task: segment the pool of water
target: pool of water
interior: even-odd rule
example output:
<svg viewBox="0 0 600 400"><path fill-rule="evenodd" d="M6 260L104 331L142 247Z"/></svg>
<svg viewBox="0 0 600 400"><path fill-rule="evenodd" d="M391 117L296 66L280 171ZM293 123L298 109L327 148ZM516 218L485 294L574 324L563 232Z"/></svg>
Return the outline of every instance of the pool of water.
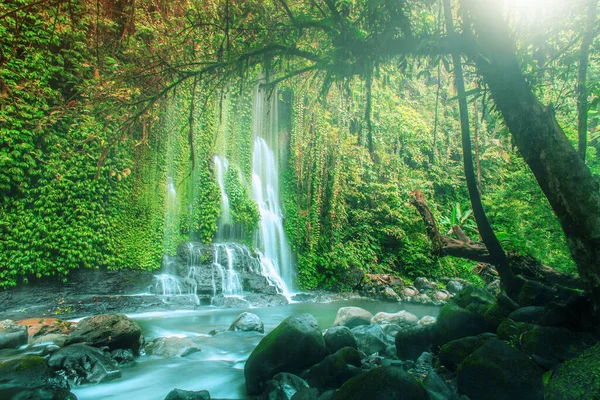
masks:
<svg viewBox="0 0 600 400"><path fill-rule="evenodd" d="M249 311L258 315L265 324L265 333L269 332L287 317L303 313L310 313L316 318L322 330L331 326L340 307L357 306L368 310L374 314L381 311L390 312L406 310L420 317L427 315L438 316L439 307L381 302L365 300L348 300L339 302L323 303L294 303L283 306L247 309L228 309L208 307L200 310L190 311L161 312L129 315L139 323L146 339L172 336L191 337L202 346L202 351L183 358L178 357L167 359L163 359L152 356L139 356L134 365L122 368L123 378L102 384L76 387L72 390L80 400L93 399L115 399L131 400L135 399L162 400L174 388L189 390L209 390L212 398L227 399L246 399L243 370L246 359L264 335L250 332L223 332L214 336L208 335L211 330L226 330L237 315L242 312Z"/></svg>

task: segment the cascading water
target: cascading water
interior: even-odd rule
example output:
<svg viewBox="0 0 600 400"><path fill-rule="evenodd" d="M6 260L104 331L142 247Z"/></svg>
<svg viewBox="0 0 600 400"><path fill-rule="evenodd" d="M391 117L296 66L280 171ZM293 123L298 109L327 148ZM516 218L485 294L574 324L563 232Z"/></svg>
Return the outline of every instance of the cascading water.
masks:
<svg viewBox="0 0 600 400"><path fill-rule="evenodd" d="M259 251L263 271L285 294L289 293L293 286L293 276L292 253L283 228L283 212L281 207L278 169L279 165L278 126L277 93L271 93L270 100L265 90L258 87L255 93L253 131L254 138L252 181L252 187L253 199L258 205L260 216L259 228L255 236L255 245Z"/></svg>
<svg viewBox="0 0 600 400"><path fill-rule="evenodd" d="M225 176L229 167L229 163L227 159L220 155L215 155L213 160L215 168L215 173L221 194L220 215L218 219L217 236L217 241L225 241L229 235L231 224L229 198L226 190L225 189Z"/></svg>

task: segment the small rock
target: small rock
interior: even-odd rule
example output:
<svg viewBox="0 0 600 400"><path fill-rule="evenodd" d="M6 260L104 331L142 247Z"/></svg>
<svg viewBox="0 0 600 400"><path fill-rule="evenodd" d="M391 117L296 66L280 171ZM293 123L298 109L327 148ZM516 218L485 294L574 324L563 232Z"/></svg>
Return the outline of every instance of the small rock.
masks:
<svg viewBox="0 0 600 400"><path fill-rule="evenodd" d="M462 284L454 280L450 280L446 285L446 289L451 293L455 295L462 291L464 287Z"/></svg>
<svg viewBox="0 0 600 400"><path fill-rule="evenodd" d="M431 324L427 325L417 325L411 328L404 330L398 332L395 338L395 344L398 358L405 360L405 359L414 360L420 356L424 351L428 351L431 347L440 344L441 340L438 324Z"/></svg>
<svg viewBox="0 0 600 400"><path fill-rule="evenodd" d="M419 292L414 286L410 286L408 287L403 287L400 292L400 296L403 298L411 298L419 294Z"/></svg>
<svg viewBox="0 0 600 400"><path fill-rule="evenodd" d="M419 292L423 291L425 287L429 287L431 286L429 281L426 278L422 277L417 277L414 281L414 286Z"/></svg>
<svg viewBox="0 0 600 400"><path fill-rule="evenodd" d="M369 325L373 316L370 312L361 308L357 307L343 307L338 310L333 325L336 326L340 326L341 325L346 326L351 329L358 326L363 325Z"/></svg>
<svg viewBox="0 0 600 400"><path fill-rule="evenodd" d="M394 340L392 336L387 336L380 325L377 324L373 325L363 325L353 328L352 331L356 339L359 349L363 351L368 355L381 352L385 350L387 346L393 344Z"/></svg>
<svg viewBox="0 0 600 400"><path fill-rule="evenodd" d="M327 397L319 396L319 390L315 388L311 388L307 387L308 388L301 388L293 395L291 400L324 400L328 399ZM336 391L328 391L327 393L333 393Z"/></svg>
<svg viewBox="0 0 600 400"><path fill-rule="evenodd" d="M349 328L345 326L335 326L325 331L323 337L329 354L333 354L340 349L345 347L349 347L358 348L357 342L355 336Z"/></svg>
<svg viewBox="0 0 600 400"><path fill-rule="evenodd" d="M429 305L433 304L432 300L427 294L423 293L419 293L412 298L412 302L416 304Z"/></svg>
<svg viewBox="0 0 600 400"><path fill-rule="evenodd" d="M431 372L433 368L433 355L428 352L423 352L418 358L415 363L415 372L420 375L425 376Z"/></svg>
<svg viewBox="0 0 600 400"><path fill-rule="evenodd" d="M361 372L359 368L361 365L361 358L357 350L351 347L347 347L337 351L337 352L326 357L319 363L310 368L306 375L306 379L309 385L322 391L328 389L335 389L340 387L344 382Z"/></svg>
<svg viewBox="0 0 600 400"><path fill-rule="evenodd" d="M255 314L247 312L243 312L235 318L228 331L245 331L243 332L254 331L264 333L264 325L261 319Z"/></svg>
<svg viewBox="0 0 600 400"><path fill-rule="evenodd" d="M189 391L178 389L174 389L166 396L164 400L210 400L211 398L209 392L205 390L199 391Z"/></svg>
<svg viewBox="0 0 600 400"><path fill-rule="evenodd" d="M295 375L288 373L279 373L273 377L273 379L267 382L265 390L263 395L265 399L272 400L291 400L294 395L300 390L304 388L308 388L309 386L305 380Z"/></svg>
<svg viewBox="0 0 600 400"><path fill-rule="evenodd" d="M473 336L482 333L486 331L486 325L483 315L460 306L452 300L443 306L438 317L438 324L444 343L467 336ZM465 290L460 294L465 293Z"/></svg>
<svg viewBox="0 0 600 400"><path fill-rule="evenodd" d="M510 313L508 317L513 320L517 322L532 323L537 323L544 315L545 311L545 307L533 306L528 306L517 309Z"/></svg>
<svg viewBox="0 0 600 400"><path fill-rule="evenodd" d="M450 299L451 295L448 291L444 290L438 290L433 293L433 300L439 302L444 302Z"/></svg>
<svg viewBox="0 0 600 400"><path fill-rule="evenodd" d="M495 335L489 335L484 334L477 336L467 336L447 343L440 348L439 355L439 360L442 365L452 371L456 369L458 365L490 339L495 337Z"/></svg>
<svg viewBox="0 0 600 400"><path fill-rule="evenodd" d="M434 324L437 322L437 318L430 316L423 316L418 322L418 324L422 326Z"/></svg>
<svg viewBox="0 0 600 400"><path fill-rule="evenodd" d="M82 344L73 344L73 345L65 347L54 353L48 360L48 365L54 369L63 373L71 383L77 385L87 383L95 384L115 379L121 377L121 372L116 361L109 357L100 349Z"/></svg>
<svg viewBox="0 0 600 400"><path fill-rule="evenodd" d="M371 324L394 324L398 325L402 328L408 327L417 324L419 319L413 314L405 310L401 310L400 312L394 313L378 312L371 320Z"/></svg>
<svg viewBox="0 0 600 400"><path fill-rule="evenodd" d="M385 287L382 293L381 292L381 297L383 300L390 301L397 301L401 298L400 297L391 287Z"/></svg>
<svg viewBox="0 0 600 400"><path fill-rule="evenodd" d="M109 354L111 354L111 358L117 362L120 365L130 364L134 362L134 357L133 352L129 349L116 349L118 350L114 350Z"/></svg>
<svg viewBox="0 0 600 400"><path fill-rule="evenodd" d="M53 344L60 347L63 347L65 342L68 338L68 335L64 334L53 333L49 334L35 337L30 344L30 346L36 346L44 344Z"/></svg>
<svg viewBox="0 0 600 400"><path fill-rule="evenodd" d="M13 320L4 320L0 322L0 349L10 349L19 347L19 346L27 344L28 340L28 336L27 327L15 324Z"/></svg>
<svg viewBox="0 0 600 400"><path fill-rule="evenodd" d="M201 347L197 345L192 341L186 338L172 337L167 338L157 338L146 344L145 350L148 355L153 355L165 358L178 357L183 357L201 351Z"/></svg>

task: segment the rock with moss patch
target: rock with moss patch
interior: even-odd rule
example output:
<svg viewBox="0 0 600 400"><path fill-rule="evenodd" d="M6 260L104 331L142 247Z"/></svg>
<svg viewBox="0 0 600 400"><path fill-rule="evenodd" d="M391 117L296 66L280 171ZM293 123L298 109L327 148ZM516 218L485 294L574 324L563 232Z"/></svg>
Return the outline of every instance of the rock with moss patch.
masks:
<svg viewBox="0 0 600 400"><path fill-rule="evenodd" d="M555 290L539 282L524 279L522 287L518 297L518 303L522 306L543 306L551 302L555 298L556 292Z"/></svg>
<svg viewBox="0 0 600 400"><path fill-rule="evenodd" d="M326 354L326 345L315 318L307 313L287 318L283 321L271 332L264 337L250 355L245 365L244 372L247 391L249 395L259 395L263 390L266 382L279 372L286 372L295 373L315 364L323 359Z"/></svg>
<svg viewBox="0 0 600 400"><path fill-rule="evenodd" d="M67 346L74 343L85 343L94 347L102 347L107 346L111 351L117 349L131 349L135 355L138 355L142 343L141 330L139 324L130 318L122 314L101 314L82 319L78 324L76 329L70 334L65 344Z"/></svg>
<svg viewBox="0 0 600 400"><path fill-rule="evenodd" d="M0 364L0 387L33 388L51 386L69 389L69 385L65 377L58 374L57 372L47 365L45 359L39 356L27 355L21 357L3 361Z"/></svg>
<svg viewBox="0 0 600 400"><path fill-rule="evenodd" d="M422 383L412 376L405 372L401 368L393 367L378 367L355 377L347 381L333 396L333 400L362 400L366 399L389 400L428 400L429 397Z"/></svg>
<svg viewBox="0 0 600 400"><path fill-rule="evenodd" d="M166 396L164 400L210 400L211 398L210 394L207 390L195 391L188 391L180 389L174 389Z"/></svg>
<svg viewBox="0 0 600 400"><path fill-rule="evenodd" d="M402 330L397 333L395 337L396 354L399 359L403 359L416 360L424 351L428 351L431 347L441 344L441 336L437 322L432 324L422 325L416 325L408 329Z"/></svg>
<svg viewBox="0 0 600 400"><path fill-rule="evenodd" d="M546 389L546 400L566 400L575 399L600 400L600 342L594 346L588 349L578 357L566 362L553 373Z"/></svg>
<svg viewBox="0 0 600 400"><path fill-rule="evenodd" d="M489 334L482 334L477 336L470 336L458 339L445 344L440 348L439 355L439 360L441 364L453 372L459 364L489 340L495 338L497 335Z"/></svg>
<svg viewBox="0 0 600 400"><path fill-rule="evenodd" d="M459 366L457 374L458 392L465 394L474 400L482 399L491 400L543 400L544 392L542 378L544 371L539 367L525 354L500 340L494 339L488 341L463 361Z"/></svg>
<svg viewBox="0 0 600 400"><path fill-rule="evenodd" d="M359 352L354 348L350 347L346 347L326 357L319 363L310 368L306 375L306 379L310 386L318 389L322 391L329 389L335 389L339 387L346 381L362 371L359 367L361 366L361 358Z"/></svg>
<svg viewBox="0 0 600 400"><path fill-rule="evenodd" d="M0 322L0 349L12 349L27 344L28 340L28 336L27 327L22 325L17 325L11 320L4 320Z"/></svg>
<svg viewBox="0 0 600 400"><path fill-rule="evenodd" d="M443 341L448 342L463 337L476 335L486 331L486 326L484 317L482 313L464 308L454 301L451 301L442 307L439 315L437 324ZM467 292L472 287L469 287L460 294Z"/></svg>
<svg viewBox="0 0 600 400"><path fill-rule="evenodd" d="M370 312L366 310L359 307L343 307L338 310L333 325L336 326L345 326L351 329L358 326L363 325L369 325L373 316Z"/></svg>
<svg viewBox="0 0 600 400"><path fill-rule="evenodd" d="M402 328L412 326L418 323L419 320L417 316L405 310L402 310L395 313L380 312L376 314L371 320L371 324L394 324L398 325Z"/></svg>
<svg viewBox="0 0 600 400"><path fill-rule="evenodd" d="M494 295L488 291L484 289L473 286L468 286L456 296L452 300L461 307L482 315L486 312L489 306L494 303L495 299Z"/></svg>
<svg viewBox="0 0 600 400"><path fill-rule="evenodd" d="M501 323L508 318L509 312L506 308L503 307L496 301L488 307L484 315L484 320L487 331L492 332L496 332Z"/></svg>

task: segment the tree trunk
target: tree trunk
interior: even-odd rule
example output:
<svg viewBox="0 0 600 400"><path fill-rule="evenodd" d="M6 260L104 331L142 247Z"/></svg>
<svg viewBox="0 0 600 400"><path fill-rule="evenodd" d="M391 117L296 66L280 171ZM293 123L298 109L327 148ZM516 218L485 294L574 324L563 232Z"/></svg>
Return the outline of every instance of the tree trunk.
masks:
<svg viewBox="0 0 600 400"><path fill-rule="evenodd" d="M479 137L479 130L478 113L478 109L477 100L475 99L473 103L474 121L474 137L473 137L475 144L475 160L477 176L477 186L480 196L482 192L481 167L480 162Z"/></svg>
<svg viewBox="0 0 600 400"><path fill-rule="evenodd" d="M560 222L567 239L570 251L577 265L582 280L595 299L596 306L600 305L600 197L598 186L584 162L568 140L556 120L552 109L544 107L535 96L523 75L515 55L516 50L499 7L493 0L462 0L473 19L476 36L477 50L472 54L478 69L490 89L497 107L502 114L516 145L531 169Z"/></svg>
<svg viewBox="0 0 600 400"><path fill-rule="evenodd" d="M587 117L588 100L587 85L587 72L588 66L589 50L594 38L594 26L596 21L596 17L598 0L588 0L587 16L585 30L581 45L578 72L577 92L578 128L578 144L580 157L585 161L587 145L587 132L588 128Z"/></svg>
<svg viewBox="0 0 600 400"><path fill-rule="evenodd" d="M511 292L514 281L514 276L510 268L508 259L489 223L483 207L474 172L472 150L469 125L468 108L462 70L461 55L457 52L453 52L452 56L454 68L455 85L459 103L464 170L466 179L467 187L474 215L480 235L490 255L491 263L495 265L497 269L502 281ZM453 35L454 33L452 14L450 6L450 0L444 0L444 9L446 24L446 28L449 35Z"/></svg>

